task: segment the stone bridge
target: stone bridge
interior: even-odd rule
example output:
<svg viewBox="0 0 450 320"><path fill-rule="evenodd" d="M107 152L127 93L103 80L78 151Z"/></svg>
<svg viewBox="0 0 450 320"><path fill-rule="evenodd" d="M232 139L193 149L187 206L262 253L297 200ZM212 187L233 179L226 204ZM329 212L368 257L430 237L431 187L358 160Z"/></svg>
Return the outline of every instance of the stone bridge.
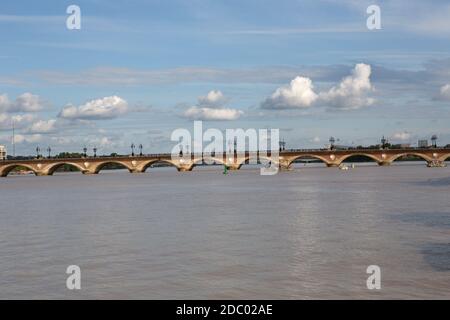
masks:
<svg viewBox="0 0 450 320"><path fill-rule="evenodd" d="M98 157L76 158L46 158L26 160L0 160L0 176L5 177L12 171L19 167L32 171L36 176L51 175L64 165L72 166L85 174L96 174L106 167L111 164L123 166L132 173L141 173L154 164L165 164L173 166L179 171L190 171L197 165L204 163L212 163L225 165L231 170L238 170L244 164L250 161L269 161L283 169L289 169L294 161L305 159L322 161L329 167L336 167L345 161L349 161L353 157L358 156L371 159L380 165L389 165L394 161L404 156L414 156L422 159L427 162L428 166L444 166L446 160L450 158L450 149L438 148L431 149L388 149L384 150L374 149L324 150L288 150L280 152L278 157L269 153L250 152L234 154L221 154L213 157L194 154L186 155L179 159L172 159L170 154L147 155L141 156Z"/></svg>

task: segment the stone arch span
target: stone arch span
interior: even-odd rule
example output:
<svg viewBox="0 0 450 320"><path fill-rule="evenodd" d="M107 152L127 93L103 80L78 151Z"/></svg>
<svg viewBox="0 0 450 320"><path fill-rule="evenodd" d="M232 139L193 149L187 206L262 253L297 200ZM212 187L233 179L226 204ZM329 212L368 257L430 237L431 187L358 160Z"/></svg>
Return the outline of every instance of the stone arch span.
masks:
<svg viewBox="0 0 450 320"><path fill-rule="evenodd" d="M6 177L10 173L16 168L21 167L23 167L31 171L36 175L37 175L37 173L36 169L28 165L20 164L20 163L18 164L11 164L6 166L1 169L0 170L0 176L2 177Z"/></svg>
<svg viewBox="0 0 450 320"><path fill-rule="evenodd" d="M374 155L366 153L355 153L353 154L349 154L344 156L339 159L340 163L342 163L347 160L353 157L362 157L370 159L376 162L377 163L381 163L379 162L383 161Z"/></svg>
<svg viewBox="0 0 450 320"><path fill-rule="evenodd" d="M393 156L388 160L391 162L393 162L397 160L402 157L407 156L414 156L419 158L427 162L433 161L433 159L425 155L418 153L411 152L407 152L405 153L397 154Z"/></svg>
<svg viewBox="0 0 450 320"><path fill-rule="evenodd" d="M78 164L70 162L57 162L59 163L52 164L47 167L44 171L49 175L53 175L57 170L65 165L68 165L77 169L81 172L87 170Z"/></svg>
<svg viewBox="0 0 450 320"><path fill-rule="evenodd" d="M316 155L312 154L305 154L307 155L302 155L296 156L290 159L289 158L288 166L289 166L295 162L293 161L295 161L302 158L306 158L319 160L327 165L331 163L330 160L327 159L323 156Z"/></svg>
<svg viewBox="0 0 450 320"><path fill-rule="evenodd" d="M246 163L247 161L254 160L259 161L263 160L268 162L272 162L276 164L277 165L279 165L279 159L278 161L269 156L264 156L258 155L254 154L256 155L251 155L244 158L238 163L239 167L240 167Z"/></svg>
<svg viewBox="0 0 450 320"><path fill-rule="evenodd" d="M113 164L122 166L127 169L131 172L133 171L133 168L132 168L127 164L121 161L106 161L98 164L96 166L93 170L94 173L97 174L108 165Z"/></svg>
<svg viewBox="0 0 450 320"><path fill-rule="evenodd" d="M154 159L156 160L151 160L146 162L139 167L139 171L141 172L145 172L148 168L155 164L160 163L168 164L169 166L174 167L178 170L179 170L179 166L178 166L173 162L171 160L159 159Z"/></svg>
<svg viewBox="0 0 450 320"><path fill-rule="evenodd" d="M194 160L192 163L191 167L194 167L202 163L204 162L202 161L214 162L218 164L223 165L225 164L225 161L223 159L214 157L206 157L202 158L199 158Z"/></svg>
<svg viewBox="0 0 450 320"><path fill-rule="evenodd" d="M440 160L445 162L446 161L450 161L450 153L448 154L447 154L441 157Z"/></svg>

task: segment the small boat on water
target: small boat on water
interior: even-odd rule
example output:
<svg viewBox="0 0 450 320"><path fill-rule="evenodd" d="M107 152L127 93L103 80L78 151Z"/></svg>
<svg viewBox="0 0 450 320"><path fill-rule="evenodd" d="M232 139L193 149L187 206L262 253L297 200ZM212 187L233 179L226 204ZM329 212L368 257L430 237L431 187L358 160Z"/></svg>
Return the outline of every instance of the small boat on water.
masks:
<svg viewBox="0 0 450 320"><path fill-rule="evenodd" d="M341 170L346 170L344 171L349 170L349 167L348 166L344 164L340 164L338 168Z"/></svg>

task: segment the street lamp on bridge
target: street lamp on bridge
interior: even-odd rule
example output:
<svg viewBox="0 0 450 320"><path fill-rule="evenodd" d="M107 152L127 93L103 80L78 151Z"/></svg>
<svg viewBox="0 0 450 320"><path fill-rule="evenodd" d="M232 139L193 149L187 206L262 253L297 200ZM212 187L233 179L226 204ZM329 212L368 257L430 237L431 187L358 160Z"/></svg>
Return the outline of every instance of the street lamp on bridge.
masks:
<svg viewBox="0 0 450 320"><path fill-rule="evenodd" d="M51 158L51 148L49 145L47 149L48 154L48 158Z"/></svg>
<svg viewBox="0 0 450 320"><path fill-rule="evenodd" d="M283 138L283 140L279 142L279 146L280 145L279 151L285 151L285 144L286 144L284 140Z"/></svg>
<svg viewBox="0 0 450 320"><path fill-rule="evenodd" d="M381 148L384 149L385 149L387 141L387 140L384 135L381 140Z"/></svg>
<svg viewBox="0 0 450 320"><path fill-rule="evenodd" d="M140 143L139 146L138 145L140 152L140 153L141 158L143 155L142 151L143 147L142 143L141 145Z"/></svg>
<svg viewBox="0 0 450 320"><path fill-rule="evenodd" d="M335 139L332 135L329 139L330 145L330 150L333 150L335 145L334 145L336 140Z"/></svg>
<svg viewBox="0 0 450 320"><path fill-rule="evenodd" d="M431 138L432 144L432 145L435 149L437 146L437 140L438 138L436 134L433 134Z"/></svg>
<svg viewBox="0 0 450 320"><path fill-rule="evenodd" d="M86 159L87 155L87 147L84 147L83 150L83 155Z"/></svg>
<svg viewBox="0 0 450 320"><path fill-rule="evenodd" d="M135 154L134 151L135 146L133 142L131 145L132 154L130 154L134 157Z"/></svg>
<svg viewBox="0 0 450 320"><path fill-rule="evenodd" d="M38 146L37 145L36 150L37 159L39 159L40 155L40 147Z"/></svg>
<svg viewBox="0 0 450 320"><path fill-rule="evenodd" d="M93 148L94 156L93 154L94 158L98 155L96 154L97 152L97 148L95 147Z"/></svg>

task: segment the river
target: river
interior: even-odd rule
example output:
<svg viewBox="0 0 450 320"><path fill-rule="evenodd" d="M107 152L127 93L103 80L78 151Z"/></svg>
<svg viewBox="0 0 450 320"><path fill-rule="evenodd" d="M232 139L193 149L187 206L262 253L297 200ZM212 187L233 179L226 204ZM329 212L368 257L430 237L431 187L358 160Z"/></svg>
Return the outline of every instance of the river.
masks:
<svg viewBox="0 0 450 320"><path fill-rule="evenodd" d="M149 168L145 174L133 174L123 171L103 171L98 175L83 175L79 173L57 173L53 176L11 176L0 179L0 299L104 299L109 298L126 299L359 299L399 298L424 299L450 299L450 168L427 168L424 163L404 163L385 167L357 164L356 168L344 171L319 165L296 165L293 171L280 173L273 176L261 176L256 168L248 166L224 175L221 167L199 167L190 172L179 173L173 168ZM66 267L77 264L81 269L81 290L67 290L66 285ZM377 264L381 270L381 290L368 290L366 267Z"/></svg>

